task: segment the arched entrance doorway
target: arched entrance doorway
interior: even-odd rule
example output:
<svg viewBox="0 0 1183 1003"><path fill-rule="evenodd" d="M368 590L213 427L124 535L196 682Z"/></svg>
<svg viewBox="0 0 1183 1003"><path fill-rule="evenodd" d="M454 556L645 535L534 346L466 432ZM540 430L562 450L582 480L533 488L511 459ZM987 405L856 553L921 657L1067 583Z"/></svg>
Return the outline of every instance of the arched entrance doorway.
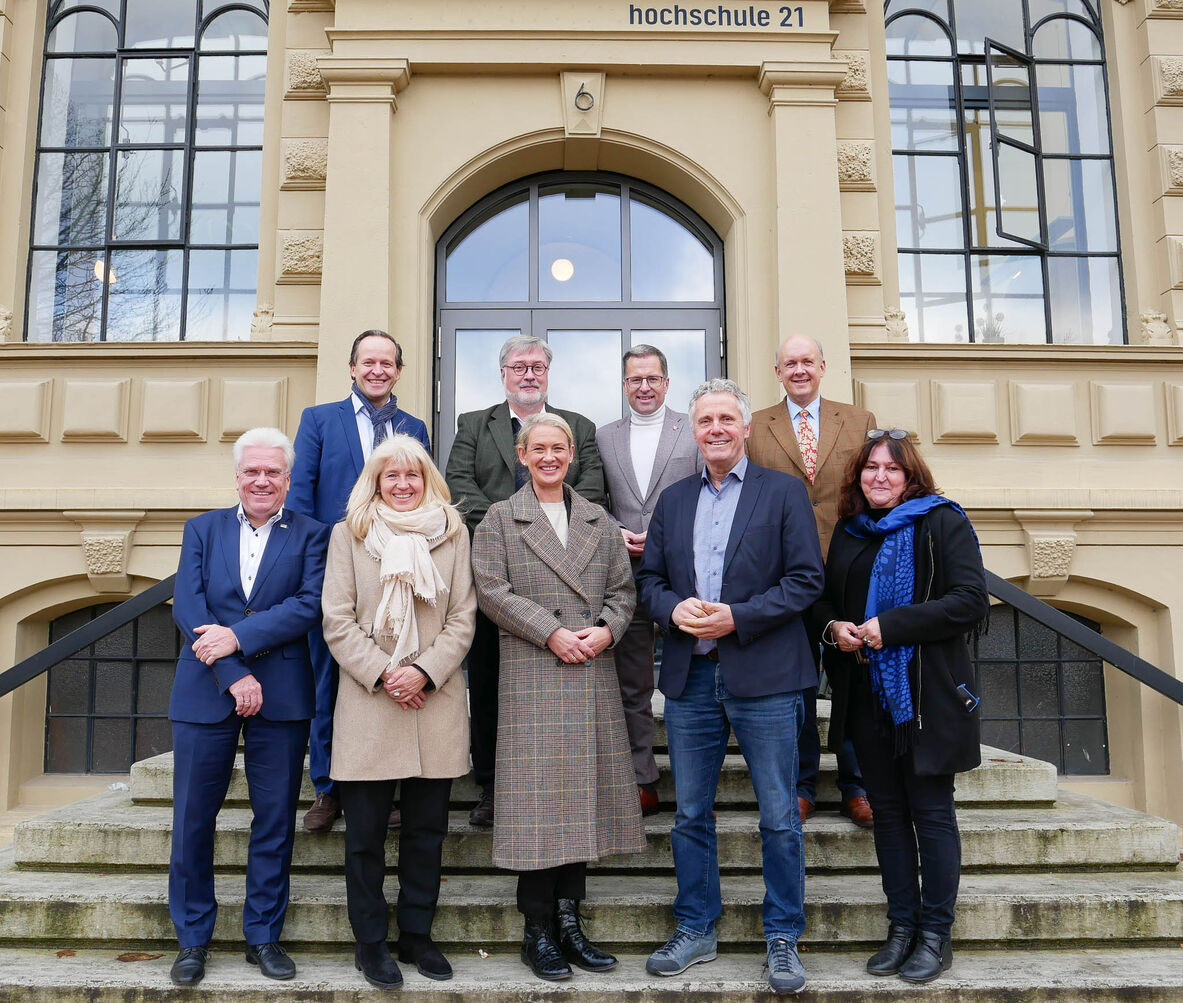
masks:
<svg viewBox="0 0 1183 1003"><path fill-rule="evenodd" d="M585 414L598 425L623 416L626 406L619 375L622 351L638 343L656 344L670 359L670 405L683 410L692 387L722 373L724 334L722 241L692 210L659 189L620 175L558 172L516 181L487 196L454 221L438 242L436 260L437 362L435 445L437 462L444 464L454 437L457 415L503 400L497 353L506 337L527 332L548 341L555 353L548 394L556 405Z"/></svg>

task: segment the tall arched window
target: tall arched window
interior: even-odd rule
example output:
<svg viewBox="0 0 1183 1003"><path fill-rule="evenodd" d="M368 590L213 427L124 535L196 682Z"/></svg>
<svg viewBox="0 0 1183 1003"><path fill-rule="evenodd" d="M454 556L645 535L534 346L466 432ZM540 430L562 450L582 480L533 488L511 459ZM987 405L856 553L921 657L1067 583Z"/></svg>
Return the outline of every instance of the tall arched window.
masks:
<svg viewBox="0 0 1183 1003"><path fill-rule="evenodd" d="M26 340L42 342L218 340L247 338L255 300L268 4L262 0L59 0L50 4L45 50L26 319Z"/></svg>
<svg viewBox="0 0 1183 1003"><path fill-rule="evenodd" d="M684 411L691 390L704 379L721 375L723 338L723 243L709 226L690 209L659 189L619 175L561 172L515 182L482 199L449 227L437 244L437 303L440 344L437 392L437 455L445 459L455 433L456 415L504 400L498 365L499 346L511 335L527 332L547 341L556 356L549 377L549 398L555 406L580 412L599 425L626 414L620 366L622 352L642 342L660 348L670 361L670 406Z"/></svg>
<svg viewBox="0 0 1183 1003"><path fill-rule="evenodd" d="M1126 341L1106 73L1100 15L1093 0L890 0L885 8L901 300L912 339L925 342L1120 344Z"/></svg>

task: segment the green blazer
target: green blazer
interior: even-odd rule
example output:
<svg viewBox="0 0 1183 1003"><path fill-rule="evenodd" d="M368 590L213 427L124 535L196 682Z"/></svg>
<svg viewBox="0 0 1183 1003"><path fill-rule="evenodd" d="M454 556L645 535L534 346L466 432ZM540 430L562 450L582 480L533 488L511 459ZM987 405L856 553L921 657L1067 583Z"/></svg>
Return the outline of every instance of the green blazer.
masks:
<svg viewBox="0 0 1183 1003"><path fill-rule="evenodd" d="M514 472L517 454L513 441L511 414L507 403L503 401L487 409L465 413L458 417L457 433L448 458L445 476L454 503L465 517L469 529L475 531L492 504L510 498L516 491ZM547 410L563 418L573 430L575 451L564 481L591 503L603 506L607 502L601 458L596 443L596 427L586 416L547 405Z"/></svg>

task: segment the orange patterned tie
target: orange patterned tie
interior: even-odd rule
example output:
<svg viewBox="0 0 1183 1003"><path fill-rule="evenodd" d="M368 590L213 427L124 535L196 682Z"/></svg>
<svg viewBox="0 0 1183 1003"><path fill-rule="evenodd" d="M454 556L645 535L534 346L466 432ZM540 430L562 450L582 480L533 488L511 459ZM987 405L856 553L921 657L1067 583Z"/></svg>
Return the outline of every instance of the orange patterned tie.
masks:
<svg viewBox="0 0 1183 1003"><path fill-rule="evenodd" d="M799 448L810 482L814 480L816 472L818 450L816 437L808 420L806 410L801 410L797 436Z"/></svg>

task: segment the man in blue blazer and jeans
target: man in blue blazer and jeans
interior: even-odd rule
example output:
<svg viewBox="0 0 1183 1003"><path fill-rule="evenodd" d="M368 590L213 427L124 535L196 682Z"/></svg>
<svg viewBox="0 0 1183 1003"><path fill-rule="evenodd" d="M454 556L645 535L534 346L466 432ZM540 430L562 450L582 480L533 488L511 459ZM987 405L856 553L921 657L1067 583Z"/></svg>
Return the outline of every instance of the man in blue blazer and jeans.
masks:
<svg viewBox="0 0 1183 1003"><path fill-rule="evenodd" d="M804 851L796 793L799 734L803 718L803 692L818 683L814 656L802 615L823 592L823 569L815 522L805 487L795 477L751 464L744 453L752 416L748 398L733 381L718 378L702 384L691 394L689 420L706 469L669 486L659 497L649 528L638 579L643 605L666 635L659 685L666 697L665 718L677 807L671 838L678 889L674 905L677 927L667 943L651 955L645 968L652 974L671 976L717 956L715 925L722 911L713 802L731 730L748 765L759 808L765 893L763 915L769 984L776 993L798 992L806 983L796 944L804 929Z"/></svg>
<svg viewBox="0 0 1183 1003"><path fill-rule="evenodd" d="M217 912L213 871L216 819L229 785L241 734L253 818L248 853L243 921L247 960L270 978L291 979L296 967L278 944L287 906L296 809L315 691L307 634L318 623L329 527L285 508L293 456L292 444L278 428L255 428L243 434L233 446L239 505L194 517L185 526L174 592L174 618L183 636L169 707L174 749L173 831L169 875L169 909L181 949L170 973L176 985L193 986L203 978Z"/></svg>
<svg viewBox="0 0 1183 1003"><path fill-rule="evenodd" d="M397 432L415 437L431 453L425 422L400 409L394 391L404 366L401 345L386 331L371 329L358 335L350 349L349 372L354 385L347 399L304 409L295 440L296 457L288 506L295 510L330 526L343 519L348 495L374 447ZM338 682L338 668L327 649L319 623L309 638L316 674L317 705L309 742L309 763L316 799L302 822L308 832L327 832L341 812L330 777L333 714ZM390 825L398 825L398 811L391 810Z"/></svg>

